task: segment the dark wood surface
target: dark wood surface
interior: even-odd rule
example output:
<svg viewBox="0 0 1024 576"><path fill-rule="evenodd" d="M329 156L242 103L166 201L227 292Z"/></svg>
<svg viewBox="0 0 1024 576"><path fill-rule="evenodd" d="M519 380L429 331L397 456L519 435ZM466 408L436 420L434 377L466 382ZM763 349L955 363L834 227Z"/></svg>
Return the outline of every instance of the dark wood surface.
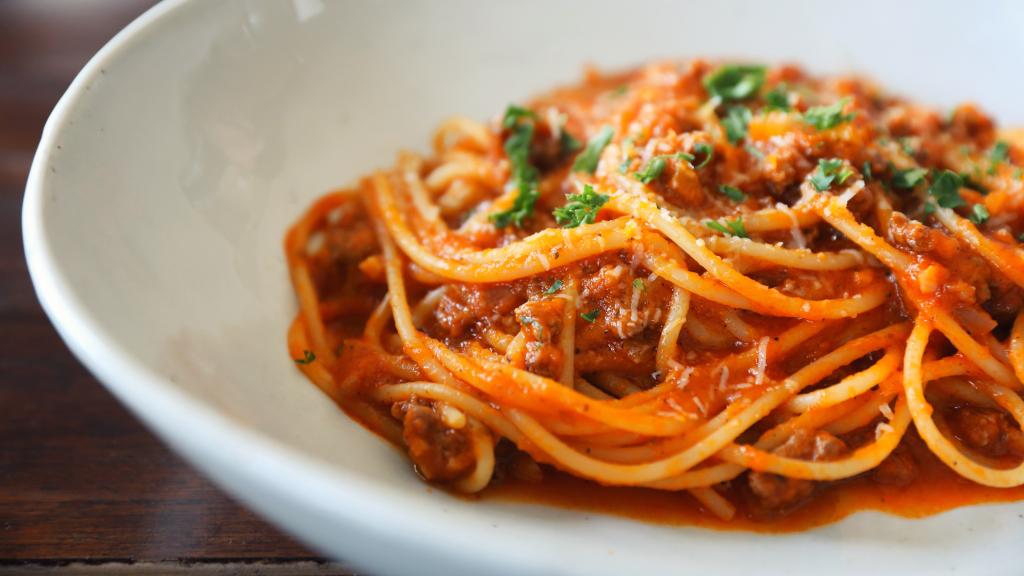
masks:
<svg viewBox="0 0 1024 576"><path fill-rule="evenodd" d="M40 309L28 277L21 242L20 210L26 176L45 119L78 70L108 39L152 3L138 0L0 0L0 569L21 566L28 562L57 565L70 561L168 562L207 563L227 560L289 562L317 557L228 498L163 446L73 358Z"/></svg>

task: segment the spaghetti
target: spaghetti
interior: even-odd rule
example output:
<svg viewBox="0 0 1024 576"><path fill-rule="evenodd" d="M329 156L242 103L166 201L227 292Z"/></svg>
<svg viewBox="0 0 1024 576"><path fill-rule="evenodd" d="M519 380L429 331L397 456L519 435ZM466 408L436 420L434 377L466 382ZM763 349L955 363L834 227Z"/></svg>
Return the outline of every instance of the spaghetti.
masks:
<svg viewBox="0 0 1024 576"><path fill-rule="evenodd" d="M688 492L704 510L719 517L777 518L855 476L889 484L924 482L914 455L924 448L962 477L989 487L1024 485L1024 403L1020 396L1024 374L1024 175L1024 137L1000 132L975 106L962 105L946 116L894 97L862 79L811 77L796 67L718 66L699 61L655 64L617 76L591 73L581 85L554 91L488 125L457 117L438 129L431 157L402 153L396 166L318 200L289 231L284 245L300 310L288 334L289 350L304 373L358 421L406 450L423 478L471 494L509 478L540 482L548 467L604 485Z"/></svg>

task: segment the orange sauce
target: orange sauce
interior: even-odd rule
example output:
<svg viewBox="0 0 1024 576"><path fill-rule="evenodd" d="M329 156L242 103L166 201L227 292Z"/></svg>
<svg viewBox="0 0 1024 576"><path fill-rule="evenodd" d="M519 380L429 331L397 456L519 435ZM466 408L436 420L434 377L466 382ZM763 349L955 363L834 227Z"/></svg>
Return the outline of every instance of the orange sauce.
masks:
<svg viewBox="0 0 1024 576"><path fill-rule="evenodd" d="M546 468L544 480L538 483L529 483L510 479L486 489L480 498L555 506L568 509L614 515L659 524L696 526L719 530L738 530L771 533L796 532L836 522L861 510L874 510L909 518L923 518L965 505L1014 501L1024 499L1024 486L1007 489L986 487L963 479L932 457L931 461L921 462L921 471L916 480L908 485L900 487L879 484L866 475L821 488L805 505L788 514L770 519L752 519L742 507L731 521L723 520L706 511L687 493L638 488L610 487L600 485Z"/></svg>

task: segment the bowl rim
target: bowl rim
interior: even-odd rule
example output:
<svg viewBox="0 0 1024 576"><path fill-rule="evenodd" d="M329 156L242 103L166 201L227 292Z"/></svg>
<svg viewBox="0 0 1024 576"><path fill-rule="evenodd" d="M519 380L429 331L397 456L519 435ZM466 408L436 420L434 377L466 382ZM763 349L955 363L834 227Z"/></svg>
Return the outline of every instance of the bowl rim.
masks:
<svg viewBox="0 0 1024 576"><path fill-rule="evenodd" d="M342 520L363 539L402 548L404 557L413 554L427 561L421 567L442 566L473 570L503 566L502 573L551 571L553 566L540 564L452 523L442 532L431 520L432 514L415 514L422 501L405 491L376 484L362 477L321 463L206 406L137 359L116 342L88 310L57 263L45 222L49 167L60 133L74 117L75 110L92 82L136 42L160 31L172 16L203 4L200 0L165 0L144 12L116 34L84 65L56 104L45 123L26 182L22 208L22 238L29 274L44 312L76 358L151 431L208 478L279 527L332 557L339 548L346 550L343 561L380 570L381 559L354 545L335 545L339 540L328 535L318 538L298 528L303 522L289 520L282 510L299 510L304 514L327 513L333 521ZM270 494L276 500L262 503L256 496Z"/></svg>

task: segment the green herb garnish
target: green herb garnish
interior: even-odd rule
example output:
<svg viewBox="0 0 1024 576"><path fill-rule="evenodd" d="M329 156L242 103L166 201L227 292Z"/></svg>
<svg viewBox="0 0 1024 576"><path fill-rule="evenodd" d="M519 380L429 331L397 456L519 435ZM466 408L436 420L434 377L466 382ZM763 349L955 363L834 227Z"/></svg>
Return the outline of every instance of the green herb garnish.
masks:
<svg viewBox="0 0 1024 576"><path fill-rule="evenodd" d="M553 213L558 223L568 228L573 228L583 224L594 223L598 210L609 200L608 196L596 193L592 186L587 183L582 193L568 195L566 205L554 209Z"/></svg>
<svg viewBox="0 0 1024 576"><path fill-rule="evenodd" d="M777 110L786 111L790 110L789 99L789 95L785 85L784 84L780 84L764 95L768 110Z"/></svg>
<svg viewBox="0 0 1024 576"><path fill-rule="evenodd" d="M891 182L893 187L899 189L912 189L918 184L923 181L928 172L926 168L913 168L911 169L899 170L895 171Z"/></svg>
<svg viewBox="0 0 1024 576"><path fill-rule="evenodd" d="M980 225L989 219L990 215L986 207L982 204L978 203L973 205L969 219L973 224Z"/></svg>
<svg viewBox="0 0 1024 576"><path fill-rule="evenodd" d="M666 160L664 156L656 156L649 161L642 171L634 174L635 178L644 184L648 184L660 177L666 166Z"/></svg>
<svg viewBox="0 0 1024 576"><path fill-rule="evenodd" d="M989 175L995 174L997 168L999 164L1008 161L1009 157L1009 144L1004 141L997 141L989 153L990 166L987 171Z"/></svg>
<svg viewBox="0 0 1024 576"><path fill-rule="evenodd" d="M975 190L984 195L987 195L989 191L984 185L978 182L972 177L965 173L960 173L961 178L964 186Z"/></svg>
<svg viewBox="0 0 1024 576"><path fill-rule="evenodd" d="M743 100L755 94L760 88L764 81L766 68L762 66L739 65L725 65L703 78L703 85L711 95L725 101L732 101Z"/></svg>
<svg viewBox="0 0 1024 576"><path fill-rule="evenodd" d="M763 160L765 156L764 153L759 150L751 144L747 143L744 148L747 152L760 160Z"/></svg>
<svg viewBox="0 0 1024 576"><path fill-rule="evenodd" d="M714 150L713 146L707 143L700 142L695 144L693 148L695 152L700 153L704 155L704 159L694 166L695 169L699 169L704 167L710 162L714 155Z"/></svg>
<svg viewBox="0 0 1024 576"><path fill-rule="evenodd" d="M564 156L577 151L582 148L582 143L570 133L563 128L561 131L559 140L561 153Z"/></svg>
<svg viewBox="0 0 1024 576"><path fill-rule="evenodd" d="M721 121L725 128L727 137L730 143L735 144L747 136L748 126L752 118L752 114L748 107L742 106L733 106L728 109L725 117Z"/></svg>
<svg viewBox="0 0 1024 576"><path fill-rule="evenodd" d="M526 108L515 105L509 105L507 108L502 121L502 126L506 129L511 129L517 126L521 120L530 119L534 120L538 117L533 111Z"/></svg>
<svg viewBox="0 0 1024 576"><path fill-rule="evenodd" d="M902 137L898 141L903 151L908 155L912 157L915 156L916 152L912 145L910 137Z"/></svg>
<svg viewBox="0 0 1024 576"><path fill-rule="evenodd" d="M606 125L593 137L589 140L584 151L579 154L574 162L572 169L575 172L581 172L594 173L598 164L601 153L611 140L614 134L614 129L610 126Z"/></svg>
<svg viewBox="0 0 1024 576"><path fill-rule="evenodd" d="M530 146L534 132L533 120L537 116L531 111L511 104L506 111L502 125L511 132L503 145L511 165L512 181L518 192L512 207L507 210L495 213L490 216L491 221L500 229L512 224L520 228L525 219L532 215L539 193L539 171L529 163Z"/></svg>
<svg viewBox="0 0 1024 576"><path fill-rule="evenodd" d="M549 288L547 288L544 292L545 295L552 295L558 292L563 286L563 281L560 279L556 279Z"/></svg>
<svg viewBox="0 0 1024 576"><path fill-rule="evenodd" d="M731 235L742 238L749 238L749 236L742 221L742 217L739 217L734 220L726 220L724 225L720 222L713 220L707 220L704 225L711 229L727 235Z"/></svg>
<svg viewBox="0 0 1024 576"><path fill-rule="evenodd" d="M813 186L820 192L828 190L833 183L841 186L854 174L853 171L845 167L842 159L836 158L830 159L820 159L816 170L811 174L810 179Z"/></svg>
<svg viewBox="0 0 1024 576"><path fill-rule="evenodd" d="M944 170L935 178L928 190L928 194L935 198L939 206L946 208L954 208L965 205L965 202L959 193L959 189L963 184L963 180L958 174L948 170Z"/></svg>
<svg viewBox="0 0 1024 576"><path fill-rule="evenodd" d="M870 181L873 177L870 161L864 161L862 168L862 173L865 181Z"/></svg>
<svg viewBox="0 0 1024 576"><path fill-rule="evenodd" d="M993 163L1006 162L1009 158L1009 144L1004 141L997 141L995 144L989 154L989 158Z"/></svg>
<svg viewBox="0 0 1024 576"><path fill-rule="evenodd" d="M849 101L849 98L843 98L831 105L825 106L813 107L807 110L803 116L803 120L812 125L819 130L827 130L835 127L843 123L851 120L855 117L855 113L844 114L843 109Z"/></svg>
<svg viewBox="0 0 1024 576"><path fill-rule="evenodd" d="M649 161L642 171L634 174L635 178L645 184L647 184L659 178L666 167L669 159L676 159L687 162L693 168L694 156L684 152L680 152L672 155L662 155L656 156Z"/></svg>
<svg viewBox="0 0 1024 576"><path fill-rule="evenodd" d="M924 204L923 211L925 215L931 215L936 211L936 207L934 203L930 201L926 201Z"/></svg>
<svg viewBox="0 0 1024 576"><path fill-rule="evenodd" d="M632 283L634 290L646 290L646 286L642 278L635 278Z"/></svg>
<svg viewBox="0 0 1024 576"><path fill-rule="evenodd" d="M744 202L747 197L741 190L733 186L723 184L719 186L719 191L728 198L734 202Z"/></svg>
<svg viewBox="0 0 1024 576"><path fill-rule="evenodd" d="M580 314L581 318L591 323L595 322L599 314L600 310L599 309L595 309L590 312Z"/></svg>
<svg viewBox="0 0 1024 576"><path fill-rule="evenodd" d="M307 365L315 361L317 357L312 351L308 350L304 350L304 354L303 358L297 359L293 359L296 364L303 365Z"/></svg>

